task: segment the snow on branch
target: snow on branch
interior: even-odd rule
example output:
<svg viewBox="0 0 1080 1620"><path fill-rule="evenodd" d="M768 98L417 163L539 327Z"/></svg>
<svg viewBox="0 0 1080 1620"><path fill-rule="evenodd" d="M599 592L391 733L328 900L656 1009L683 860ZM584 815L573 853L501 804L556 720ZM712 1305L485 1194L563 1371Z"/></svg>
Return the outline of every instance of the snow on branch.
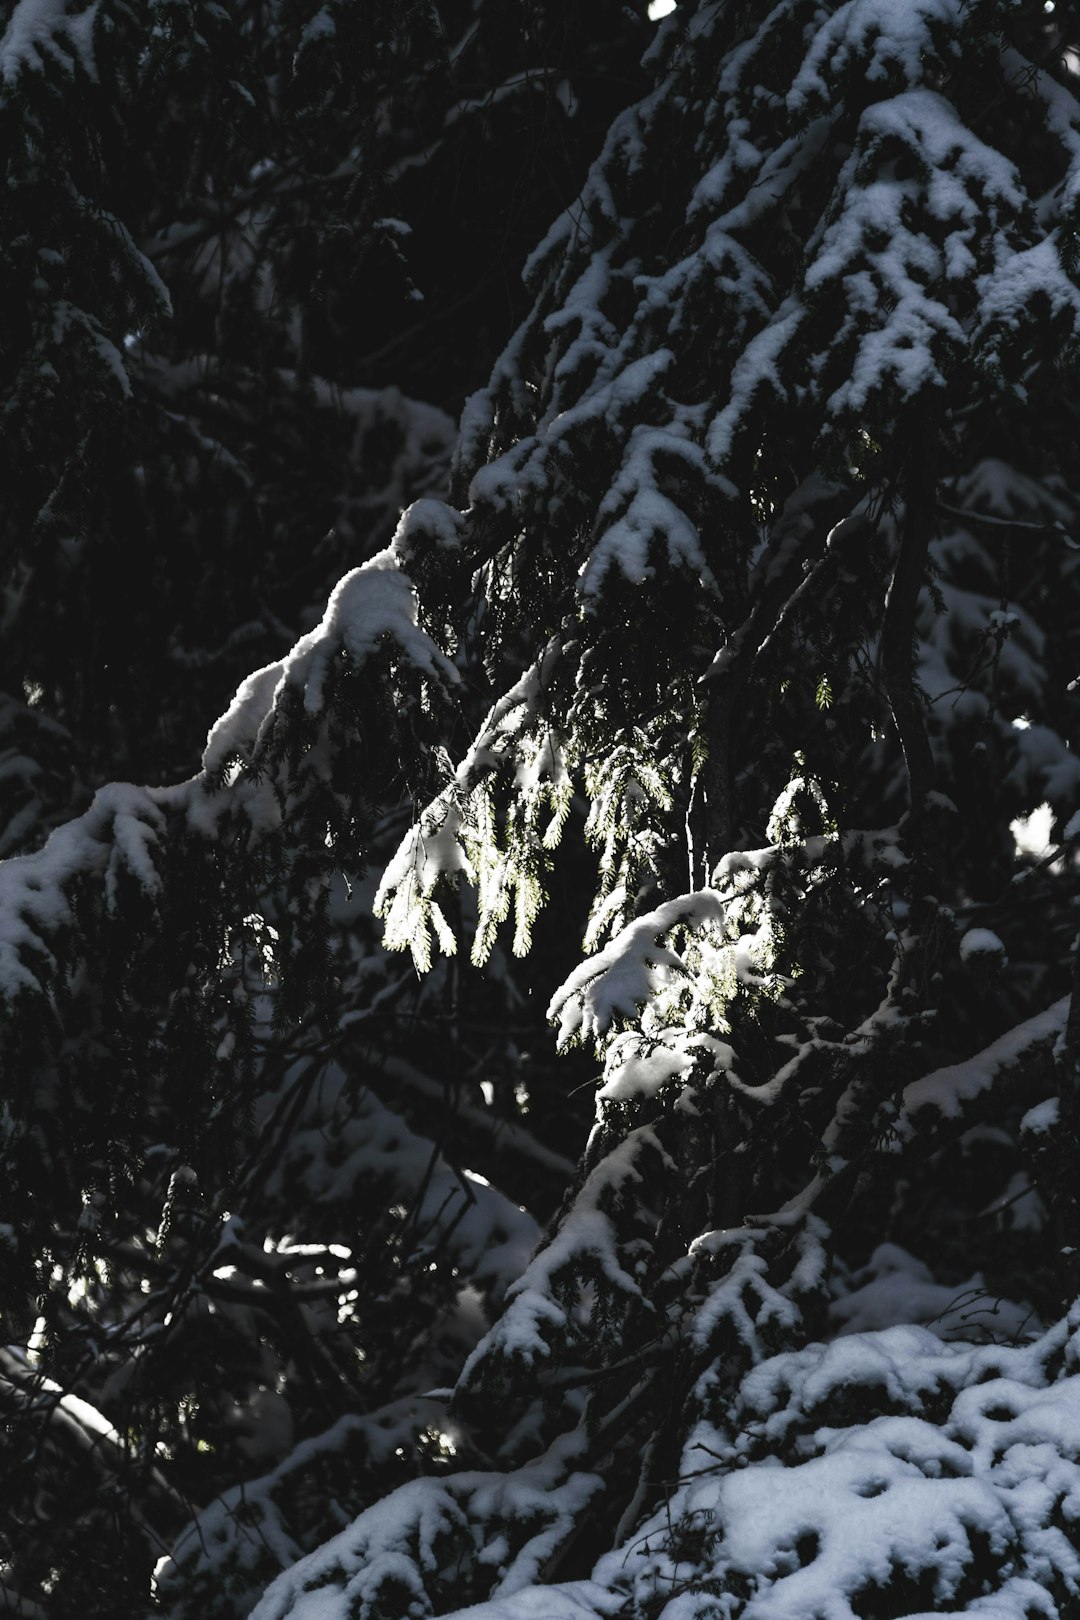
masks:
<svg viewBox="0 0 1080 1620"><path fill-rule="evenodd" d="M668 986L673 978L689 974L685 959L662 940L680 926L692 929L710 922L722 924L725 912L723 896L710 889L670 900L627 925L609 945L580 964L556 992L548 1009L548 1019L559 1026L559 1046L565 1046L576 1040L600 1042L616 1018L634 1019L645 1005Z"/></svg>
<svg viewBox="0 0 1080 1620"><path fill-rule="evenodd" d="M685 434L638 424L629 435L621 468L597 512L597 539L579 580L578 591L585 605L595 611L605 577L615 565L630 583L640 583L656 573L650 558L652 541L662 541L670 567L682 567L713 591L717 585L706 562L696 527L679 505L657 487L656 459L667 455L695 470L703 470L704 454ZM612 387L613 394L640 386L639 381L622 372ZM672 356L661 350L646 378L664 370ZM604 410L604 396L591 396L589 409ZM556 441L559 422L552 427L552 440Z"/></svg>
<svg viewBox="0 0 1080 1620"><path fill-rule="evenodd" d="M935 26L954 26L963 6L956 0L909 0L899 8L890 0L845 0L813 33L805 56L786 99L792 108L828 105L843 74L854 72L874 85L888 85L896 80L916 83L922 76L926 56L935 56Z"/></svg>
<svg viewBox="0 0 1080 1620"><path fill-rule="evenodd" d="M379 1185L387 1205L400 1205L409 1211L409 1229L416 1247L461 1268L476 1284L498 1298L520 1275L541 1236L533 1217L470 1170L456 1171L431 1141L413 1132L401 1117L368 1088L357 1096L344 1071L333 1062L326 1067L268 1182L269 1191L285 1199L298 1192L312 1209L324 1206L353 1207L359 1189Z"/></svg>
<svg viewBox="0 0 1080 1620"><path fill-rule="evenodd" d="M625 1087L652 1089L665 1077L685 1071L709 1042L720 1067L731 1068L731 1048L714 1040L716 1028L724 1029L724 1006L741 988L777 994L783 979L776 975L775 919L770 896L779 882L821 883L840 862L855 872L894 874L908 863L894 829L784 839L763 849L732 851L718 863L712 887L682 895L629 922L606 947L582 961L551 999L547 1017L558 1025L560 1046L590 1041L610 1056L604 1094L623 1095ZM630 1023L646 1040L641 1048L612 1035L612 1030ZM785 795L781 795L769 831L777 831L784 815Z"/></svg>
<svg viewBox="0 0 1080 1620"><path fill-rule="evenodd" d="M477 889L478 917L471 958L478 966L488 959L498 926L514 911L514 952L520 955L528 949L532 926L544 898L541 880L546 855L557 845L570 807L571 783L560 739L546 717L545 688L558 658L567 650L553 643L492 709L449 785L425 808L386 869L375 900L375 913L385 919L384 944L390 950L410 950L420 973L430 966L433 935L448 956L456 951L456 941L438 896L461 875Z"/></svg>
<svg viewBox="0 0 1080 1620"><path fill-rule="evenodd" d="M971 1104L1011 1078L1024 1077L1049 1067L1049 1061L1066 1029L1071 998L1067 996L1007 1032L971 1058L943 1067L907 1084L897 1101L887 1098L871 1104L882 1149L899 1152L924 1129L937 1127L942 1121L962 1121ZM832 1179L848 1165L842 1146L850 1123L865 1102L865 1077L856 1073L822 1136L822 1164L802 1190L786 1204L778 1219L790 1224L799 1221L829 1187ZM900 1019L889 997L879 1010L866 1020L848 1050L867 1056L873 1054L875 1037L892 1027L899 1027Z"/></svg>
<svg viewBox="0 0 1080 1620"><path fill-rule="evenodd" d="M1070 1604L1080 1596L1080 1564L1058 1504L1076 1502L1079 1491L1080 1388L1075 1313L1028 1346L947 1344L924 1328L901 1326L780 1354L745 1375L732 1408L715 1403L687 1439L675 1493L627 1546L606 1556L594 1572L595 1582L621 1593L643 1612L661 1598L669 1604L717 1589L732 1596L725 1612L733 1620L800 1620L817 1613L844 1620L867 1613L982 1612L1006 1615L1057 1615L1052 1590Z"/></svg>
<svg viewBox="0 0 1080 1620"><path fill-rule="evenodd" d="M16 0L0 39L0 78L6 86L12 86L23 71L39 71L47 58L71 75L76 61L90 78L97 78L93 49L93 31L98 8L96 0Z"/></svg>
<svg viewBox="0 0 1080 1620"><path fill-rule="evenodd" d="M39 989L58 963L53 938L72 923L72 889L82 878L101 881L106 913L117 906L121 873L133 878L146 895L158 897L163 885L159 852L178 838L183 823L201 840L216 840L229 820L259 835L280 830L282 796L298 771L295 760L278 771L286 781L267 780L267 767L291 747L301 765L312 760L325 772L334 740L296 737L296 705L304 718L324 715L331 676L344 663L359 671L387 645L414 673L442 691L458 683L459 673L418 623L416 592L399 564L399 553L421 528L430 533L427 511L404 514L395 544L346 576L333 591L320 625L299 640L286 657L248 677L208 736L201 775L174 786L150 789L115 783L100 790L88 811L54 831L42 851L0 862L0 995L12 997L27 989ZM438 507L437 526L445 533L442 503L425 502L422 507Z"/></svg>
<svg viewBox="0 0 1080 1620"><path fill-rule="evenodd" d="M196 1620L206 1612L206 1603L219 1601L224 1587L240 1612L247 1613L274 1577L298 1563L305 1553L303 1525L298 1523L309 1481L348 1458L352 1474L369 1471L373 1489L381 1489L393 1475L399 1451L414 1444L424 1428L435 1429L446 1419L443 1401L408 1395L365 1413L345 1413L323 1432L300 1441L273 1471L229 1488L194 1517L156 1569L155 1586L158 1602L169 1620ZM326 1534L321 1519L317 1533Z"/></svg>
<svg viewBox="0 0 1080 1620"><path fill-rule="evenodd" d="M230 707L209 732L202 767L209 778L221 775L232 760L239 759L257 766L282 722L281 709L286 694L300 696L304 713L315 716L323 709L325 688L331 668L344 657L360 669L382 644L391 642L415 669L445 687L458 684L459 673L418 623L416 591L399 563L409 516L407 512L392 545L338 581L319 625L300 639L285 658L249 676L240 687ZM425 507L441 507L441 503L424 502Z"/></svg>
<svg viewBox="0 0 1080 1620"><path fill-rule="evenodd" d="M1076 1312L1027 1346L947 1344L923 1327L901 1326L778 1354L745 1374L734 1403L725 1395L711 1403L688 1435L673 1489L649 1519L596 1564L590 1580L519 1589L512 1603L493 1602L468 1613L477 1620L517 1620L521 1617L590 1620L616 1612L686 1614L722 1612L726 1620L806 1620L808 1614L850 1620L868 1612L919 1615L937 1612L1053 1617L1080 1599L1080 1561L1072 1544L1070 1514L1080 1496L1080 1359Z"/></svg>
<svg viewBox="0 0 1080 1620"><path fill-rule="evenodd" d="M945 1121L962 1119L967 1105L1012 1074L1025 1071L1048 1052L1065 1030L1071 997L1065 996L1045 1010L1012 1029L970 1059L937 1070L907 1085L902 1094L894 1128L901 1140L909 1140L930 1113Z"/></svg>
<svg viewBox="0 0 1080 1620"><path fill-rule="evenodd" d="M628 1187L645 1191L644 1157L663 1153L652 1127L643 1127L630 1133L590 1173L554 1236L538 1252L508 1291L502 1314L467 1359L457 1384L458 1394L490 1384L498 1387L509 1365L538 1372L552 1360L552 1344L570 1336L578 1345L583 1360L592 1360L601 1346L601 1321L612 1295L640 1300L642 1290L620 1256L619 1229L611 1209Z"/></svg>
<svg viewBox="0 0 1080 1620"><path fill-rule="evenodd" d="M769 1245L769 1234L750 1226L704 1233L691 1244L688 1258L702 1279L701 1289L705 1297L692 1315L689 1331L691 1341L700 1354L720 1346L738 1346L738 1356L749 1366L759 1363L777 1341L798 1333L801 1317L800 1298L820 1286L825 1268L823 1240L826 1234L823 1224L811 1217L796 1239L801 1255L785 1287L776 1287L765 1252ZM698 1396L717 1382L717 1373L711 1369L704 1374Z"/></svg>
<svg viewBox="0 0 1080 1620"><path fill-rule="evenodd" d="M162 881L153 855L165 829L165 809L176 790L153 790L125 784L112 784L98 791L88 811L53 831L41 852L0 861L0 995L10 1000L27 990L40 991L57 966L57 937L73 924L71 889L79 879L92 878L102 882L107 909L115 910L121 873L131 877L147 895L157 895Z"/></svg>
<svg viewBox="0 0 1080 1620"><path fill-rule="evenodd" d="M278 1577L252 1612L251 1620L367 1620L389 1613L445 1614L465 1596L510 1597L539 1578L543 1567L585 1513L602 1483L595 1475L572 1471L578 1439L566 1436L539 1459L511 1472L462 1472L443 1479L420 1479L402 1486L361 1514L353 1524Z"/></svg>

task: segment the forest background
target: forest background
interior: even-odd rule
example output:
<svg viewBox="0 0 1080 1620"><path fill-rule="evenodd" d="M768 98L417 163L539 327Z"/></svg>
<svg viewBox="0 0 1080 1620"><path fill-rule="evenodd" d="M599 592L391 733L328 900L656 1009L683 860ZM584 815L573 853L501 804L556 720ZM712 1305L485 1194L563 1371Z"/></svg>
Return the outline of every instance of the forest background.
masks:
<svg viewBox="0 0 1080 1620"><path fill-rule="evenodd" d="M1076 1614L1080 1599L1080 1007L1075 1011L1080 765L1074 748L1080 652L1080 18L1061 0L711 0L654 19L637 0L229 0L14 0L0 31L2 414L0 713L0 1611L24 1616L420 1620L480 1606L476 1620L832 1620L970 1612L1005 1620Z"/></svg>

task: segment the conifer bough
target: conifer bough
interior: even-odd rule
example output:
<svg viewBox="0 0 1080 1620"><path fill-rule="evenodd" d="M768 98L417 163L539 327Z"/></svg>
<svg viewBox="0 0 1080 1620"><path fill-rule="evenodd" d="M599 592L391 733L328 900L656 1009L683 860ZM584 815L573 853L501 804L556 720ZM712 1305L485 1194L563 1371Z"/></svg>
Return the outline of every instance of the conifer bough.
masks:
<svg viewBox="0 0 1080 1620"><path fill-rule="evenodd" d="M863 1620L968 1613L1008 1620L1071 1615L1080 1603L1080 1130L1075 950L1080 793L1072 683L1080 666L1080 485L1080 30L1073 7L988 0L679 4L648 45L646 92L617 116L579 194L527 261L531 308L463 414L445 501L424 490L384 548L344 576L316 628L243 682L188 783L105 790L40 849L0 864L0 941L12 1293L46 1300L4 1363L4 1406L64 1456L74 1422L156 1563L152 1603L175 1620L418 1620L469 1613L476 1620ZM18 1203L57 1151L88 1211L77 1242L49 1239ZM123 1045L125 1095L80 1152L65 1138L65 1105L90 1121L110 1051ZM9 1545L2 1579L25 1613L43 1612L57 1577ZM175 1091L199 1074L188 1100L237 1131L234 1145L189 1129ZM566 1057L551 1063L529 1011L541 1002ZM581 1116L579 1074L596 1083L592 1127ZM194 1345L204 1361L186 1383L176 1361Z"/></svg>

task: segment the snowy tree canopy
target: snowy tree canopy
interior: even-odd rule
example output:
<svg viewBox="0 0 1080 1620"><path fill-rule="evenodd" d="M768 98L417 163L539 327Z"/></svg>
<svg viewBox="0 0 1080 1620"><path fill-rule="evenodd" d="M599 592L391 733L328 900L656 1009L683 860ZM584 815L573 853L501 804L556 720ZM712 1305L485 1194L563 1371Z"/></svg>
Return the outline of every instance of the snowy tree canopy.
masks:
<svg viewBox="0 0 1080 1620"><path fill-rule="evenodd" d="M1 1399L20 1504L0 1531L0 1606L28 1616L163 1615L182 1620L914 1620L929 1613L1067 1617L1080 1606L1080 1011L1076 1010L1080 639L1080 26L1073 7L1022 0L684 0L659 24L637 8L546 0L152 7L16 0L0 35L0 96L10 135L6 273L21 319L8 332L6 658L0 834Z"/></svg>

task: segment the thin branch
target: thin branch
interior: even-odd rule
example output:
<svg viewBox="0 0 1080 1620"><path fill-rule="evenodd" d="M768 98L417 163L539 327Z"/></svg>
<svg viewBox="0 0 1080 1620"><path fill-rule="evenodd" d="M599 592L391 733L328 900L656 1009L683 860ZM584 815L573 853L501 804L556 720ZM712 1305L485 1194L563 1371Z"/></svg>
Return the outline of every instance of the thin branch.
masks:
<svg viewBox="0 0 1080 1620"><path fill-rule="evenodd" d="M882 669L891 712L898 732L907 769L911 809L921 808L935 783L935 766L914 675L914 654L917 608L925 577L929 543L936 506L936 434L937 412L927 408L915 432L908 467L908 485L897 560L886 601L882 635Z"/></svg>

